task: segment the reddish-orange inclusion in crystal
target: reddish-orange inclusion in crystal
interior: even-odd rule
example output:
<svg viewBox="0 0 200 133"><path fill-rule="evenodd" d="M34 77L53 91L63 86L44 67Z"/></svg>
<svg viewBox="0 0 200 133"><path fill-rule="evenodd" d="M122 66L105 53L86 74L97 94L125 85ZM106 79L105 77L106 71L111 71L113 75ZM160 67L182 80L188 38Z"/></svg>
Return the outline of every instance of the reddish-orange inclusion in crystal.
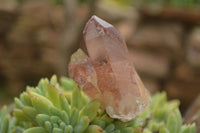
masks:
<svg viewBox="0 0 200 133"><path fill-rule="evenodd" d="M95 16L93 16L86 25L83 33L86 45L88 51L89 57L82 51L80 50L73 54L69 66L69 73L70 75L91 99L99 99L109 115L114 118L120 119L123 121L128 121L130 120L146 109L150 102L150 97L145 88L137 73L134 68L131 60L129 56L128 50L126 44L119 31L110 24L99 18Z"/></svg>

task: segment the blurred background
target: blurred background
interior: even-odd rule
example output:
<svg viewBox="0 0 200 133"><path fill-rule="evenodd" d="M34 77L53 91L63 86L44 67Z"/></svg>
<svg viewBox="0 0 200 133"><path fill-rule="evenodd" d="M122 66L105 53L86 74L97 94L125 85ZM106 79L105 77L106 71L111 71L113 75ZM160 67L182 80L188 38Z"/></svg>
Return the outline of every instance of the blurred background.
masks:
<svg viewBox="0 0 200 133"><path fill-rule="evenodd" d="M200 122L200 97L197 98L200 93L200 0L0 0L0 106L11 103L12 99L24 90L27 85L35 86L41 77L50 77L54 74L61 76L67 76L67 66L71 54L79 48L85 49L82 32L85 24L90 17L94 14L114 25L122 34L126 41L135 66L145 85L152 93L165 90L170 100L176 98L181 101L181 110L187 121L192 121L191 117L198 114Z"/></svg>

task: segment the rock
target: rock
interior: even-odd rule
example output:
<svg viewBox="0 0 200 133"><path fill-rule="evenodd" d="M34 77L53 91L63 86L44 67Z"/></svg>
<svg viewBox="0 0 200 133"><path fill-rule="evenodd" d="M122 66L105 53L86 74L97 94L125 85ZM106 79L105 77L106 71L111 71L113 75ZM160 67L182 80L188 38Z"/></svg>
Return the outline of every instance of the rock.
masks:
<svg viewBox="0 0 200 133"><path fill-rule="evenodd" d="M166 77L168 74L170 67L169 69L170 64L170 60L164 55L157 55L142 51L140 51L136 49L130 49L130 54L133 62L134 62L136 70L143 75L150 76L148 77L161 78L166 78Z"/></svg>
<svg viewBox="0 0 200 133"><path fill-rule="evenodd" d="M89 54L89 58L83 54L81 54L85 56L79 56L82 60L74 58L80 54L80 51L78 51L72 56L71 61L69 65L69 70L71 77L75 79L80 78L80 80L76 80L80 86L90 83L89 87L83 88L86 86L82 86L83 90L91 89L91 86L96 89L95 93L92 95L91 99L98 99L100 94L103 100L103 105L106 109L107 113L113 118L117 118L125 122L129 121L145 110L148 106L150 102L150 97L148 93L138 75L133 66L131 58L130 58L126 44L119 31L115 29L112 25L97 17L93 16L88 22L85 27L84 32L84 37L87 49Z"/></svg>
<svg viewBox="0 0 200 133"><path fill-rule="evenodd" d="M158 80L151 78L145 78L141 77L142 81L143 81L144 85L149 91L151 94L154 94L159 91L161 87L160 86Z"/></svg>
<svg viewBox="0 0 200 133"><path fill-rule="evenodd" d="M147 22L149 23L144 22L142 23L140 23L136 30L128 41L128 45L135 48L145 49L148 51L152 51L154 52L168 55L170 58L172 55L173 59L174 57L178 58L182 54L181 41L182 33L183 29L181 25L170 23L155 23Z"/></svg>
<svg viewBox="0 0 200 133"><path fill-rule="evenodd" d="M1 0L0 2L1 2L0 6L0 10L2 10L6 11L11 12L15 11L18 5L17 1L15 0Z"/></svg>
<svg viewBox="0 0 200 133"><path fill-rule="evenodd" d="M171 98L176 98L180 99L181 103L181 107L184 111L200 93L200 89L199 88L200 84L200 80L199 75L196 71L194 71L185 63L180 63L179 65L175 67L173 76L172 74L170 80L171 81L166 82L166 85L165 89L168 93L168 96Z"/></svg>
<svg viewBox="0 0 200 133"><path fill-rule="evenodd" d="M95 13L98 15L103 17L107 20L112 21L116 21L123 20L128 18L129 19L134 19L132 20L137 21L139 16L138 11L132 6L129 5L124 7L123 5L114 3L110 1L98 1L96 5L96 8Z"/></svg>
<svg viewBox="0 0 200 133"><path fill-rule="evenodd" d="M136 22L133 20L125 20L124 21L120 21L120 22L116 24L118 25L115 25L122 35L125 40L127 40L131 37L133 36L131 36L134 31L135 31L136 27Z"/></svg>
<svg viewBox="0 0 200 133"><path fill-rule="evenodd" d="M200 68L200 28L197 28L195 29L190 33L188 38L187 40L186 55L186 59L189 64L194 67L199 68Z"/></svg>
<svg viewBox="0 0 200 133"><path fill-rule="evenodd" d="M0 20L0 36L1 40L5 40L6 35L9 33L17 19L18 15L16 12L14 12L3 10L0 9L0 17L1 15Z"/></svg>

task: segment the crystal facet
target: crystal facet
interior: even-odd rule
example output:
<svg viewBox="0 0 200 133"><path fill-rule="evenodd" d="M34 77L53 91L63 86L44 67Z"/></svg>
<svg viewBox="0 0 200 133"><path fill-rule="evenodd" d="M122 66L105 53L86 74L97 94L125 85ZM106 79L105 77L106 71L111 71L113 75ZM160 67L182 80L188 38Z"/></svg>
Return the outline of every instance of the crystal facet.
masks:
<svg viewBox="0 0 200 133"><path fill-rule="evenodd" d="M130 58L128 50L126 44L119 31L110 24L99 18L93 15L92 17L87 23L83 32L86 45L88 51L89 57L84 53L80 50L73 54L69 66L69 71L70 75L91 99L99 99L106 110L110 117L120 119L125 122L131 120L146 109L150 103L150 97L148 93L138 75L134 68L133 64Z"/></svg>

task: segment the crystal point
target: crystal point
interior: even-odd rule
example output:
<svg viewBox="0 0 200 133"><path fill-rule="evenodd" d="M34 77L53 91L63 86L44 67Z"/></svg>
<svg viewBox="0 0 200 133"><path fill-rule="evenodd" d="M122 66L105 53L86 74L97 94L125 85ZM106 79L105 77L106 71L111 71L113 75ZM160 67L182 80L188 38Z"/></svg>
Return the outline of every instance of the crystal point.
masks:
<svg viewBox="0 0 200 133"><path fill-rule="evenodd" d="M80 49L78 49L71 57L70 63L68 67L69 69L69 73L70 77L72 77L75 81L83 90L90 98L95 99L100 99L101 101L101 93L98 88L97 84L97 80L96 73L88 56Z"/></svg>
<svg viewBox="0 0 200 133"><path fill-rule="evenodd" d="M69 70L70 74L84 91L88 94L91 99L100 99L104 108L105 108L108 114L113 118L117 118L125 122L131 120L146 109L150 103L150 97L147 91L137 73L130 58L128 50L126 44L119 31L110 24L99 18L93 15L87 23L83 32L86 45L88 51L89 57L84 54L78 59L73 64L73 54L69 66ZM83 77L84 82L81 81Z"/></svg>

